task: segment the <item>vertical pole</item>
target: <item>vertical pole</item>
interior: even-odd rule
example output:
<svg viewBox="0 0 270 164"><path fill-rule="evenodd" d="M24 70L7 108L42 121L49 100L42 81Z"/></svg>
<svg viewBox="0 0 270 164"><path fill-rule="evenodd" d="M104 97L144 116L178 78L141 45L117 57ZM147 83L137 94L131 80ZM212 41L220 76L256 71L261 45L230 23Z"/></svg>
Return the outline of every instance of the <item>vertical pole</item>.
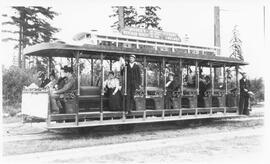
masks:
<svg viewBox="0 0 270 164"><path fill-rule="evenodd" d="M225 110L227 110L226 106L227 94L227 81L226 68L226 64L224 64L223 67L223 90L225 90L225 94L222 96L224 96L223 100L225 101L223 103L224 107L224 113L225 115L227 111Z"/></svg>
<svg viewBox="0 0 270 164"><path fill-rule="evenodd" d="M163 73L164 83L163 87L164 93L164 97L166 94L166 66L165 59L163 56L162 61Z"/></svg>
<svg viewBox="0 0 270 164"><path fill-rule="evenodd" d="M236 94L236 107L238 107L237 112L239 115L239 97L240 93L239 82L239 76L238 78L239 74L239 65L237 65L235 66L236 72L236 89L237 87Z"/></svg>
<svg viewBox="0 0 270 164"><path fill-rule="evenodd" d="M104 76L104 67L103 63L104 63L103 59L104 57L102 52L101 54L101 58L100 56L101 60L101 89L100 104L100 110L101 116L100 120L104 119L102 118L103 110L103 100L104 92L103 88Z"/></svg>
<svg viewBox="0 0 270 164"><path fill-rule="evenodd" d="M226 64L224 64L223 67L223 83L225 91L225 96L227 93L227 88L228 90L227 85L227 79L226 68Z"/></svg>
<svg viewBox="0 0 270 164"><path fill-rule="evenodd" d="M123 104L122 103L123 106L123 115L124 119L125 117L124 113L126 109L126 105L127 91L127 67L125 64L124 69L124 75L123 80L124 78L123 86L124 84L124 89ZM125 55L125 59L126 61L126 57Z"/></svg>
<svg viewBox="0 0 270 164"><path fill-rule="evenodd" d="M110 71L112 71L112 60L110 60Z"/></svg>
<svg viewBox="0 0 270 164"><path fill-rule="evenodd" d="M95 85L93 84L94 82L94 78L93 80L94 76L94 65L93 58L91 58L91 86Z"/></svg>
<svg viewBox="0 0 270 164"><path fill-rule="evenodd" d="M221 45L220 38L220 10L218 6L215 6L214 9L214 46L219 47L219 49ZM217 55L220 55L220 49L217 50Z"/></svg>
<svg viewBox="0 0 270 164"><path fill-rule="evenodd" d="M199 95L199 77L198 64L198 60L195 60L195 70L196 82L195 83L197 95Z"/></svg>
<svg viewBox="0 0 270 164"><path fill-rule="evenodd" d="M49 78L50 72L51 74L52 61L52 57L48 57L47 66L48 64L47 74Z"/></svg>
<svg viewBox="0 0 270 164"><path fill-rule="evenodd" d="M162 70L162 66L161 62L158 62L159 66L159 70L158 79L158 85L159 89L161 86L160 85L160 81L162 73L161 74Z"/></svg>
<svg viewBox="0 0 270 164"><path fill-rule="evenodd" d="M79 97L80 93L80 89L81 81L80 66L80 62L79 59L80 55L79 51L76 55L76 63L77 61L76 65L77 69L76 67L77 73L77 78L78 82L77 84L78 92L77 90L78 94Z"/></svg>
<svg viewBox="0 0 270 164"><path fill-rule="evenodd" d="M76 110L75 108L76 112L76 118L75 116L76 125L80 124L79 123L79 115L78 117L79 109L79 103L78 98L80 94L80 72L79 68L80 70L79 61L80 52L78 50L76 53L76 67L77 81L78 79L77 84L77 89L76 104Z"/></svg>
<svg viewBox="0 0 270 164"><path fill-rule="evenodd" d="M166 95L166 64L164 56L162 59L163 76L164 82L163 87L163 91L164 91L163 95L164 99L163 101L164 101L164 107L163 108L167 107L166 106L165 102L166 103L165 99Z"/></svg>
<svg viewBox="0 0 270 164"><path fill-rule="evenodd" d="M214 89L213 91L214 82L213 77L212 63L211 61L210 63L210 76L211 84L210 82L211 86L210 84L211 88L210 101L210 108L212 108L212 97ZM212 114L212 113L213 112L209 113Z"/></svg>
<svg viewBox="0 0 270 164"><path fill-rule="evenodd" d="M180 94L179 101L180 107L179 107L181 111L182 103L181 99L182 101L183 88L183 84L182 69L182 60L180 57L179 62L179 75L180 89L181 93Z"/></svg>
<svg viewBox="0 0 270 164"><path fill-rule="evenodd" d="M73 63L74 65L73 58L73 57L70 58L71 62L71 68L73 68Z"/></svg>
<svg viewBox="0 0 270 164"><path fill-rule="evenodd" d="M124 27L124 7L122 6L118 6L119 21L119 29L120 27L119 31L121 31Z"/></svg>
<svg viewBox="0 0 270 164"><path fill-rule="evenodd" d="M144 56L144 62L143 60L144 64L143 63L144 66L144 96L146 99L147 93L147 69L146 56Z"/></svg>

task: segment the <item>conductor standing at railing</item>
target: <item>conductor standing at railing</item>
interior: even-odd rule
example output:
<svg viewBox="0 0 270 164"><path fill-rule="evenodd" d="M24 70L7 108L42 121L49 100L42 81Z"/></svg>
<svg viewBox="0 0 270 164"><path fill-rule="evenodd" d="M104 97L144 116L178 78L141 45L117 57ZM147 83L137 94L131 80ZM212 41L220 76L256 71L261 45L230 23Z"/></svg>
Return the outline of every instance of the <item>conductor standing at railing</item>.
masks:
<svg viewBox="0 0 270 164"><path fill-rule="evenodd" d="M126 72L127 70L126 76L128 76L124 79L126 79L126 89L127 93L126 98L126 106L125 110L126 114L128 114L132 111L130 110L135 110L136 106L135 105L135 101L134 97L136 89L140 89L141 81L141 73L139 65L135 62L136 58L136 56L134 55L130 55L129 57L129 61L126 65ZM125 75L125 68L122 64L121 75Z"/></svg>
<svg viewBox="0 0 270 164"><path fill-rule="evenodd" d="M239 114L249 115L249 110L248 108L249 104L249 100L250 96L249 93L250 83L248 79L246 77L246 73L244 73L246 72L242 73L242 78L240 80L240 93L239 110Z"/></svg>

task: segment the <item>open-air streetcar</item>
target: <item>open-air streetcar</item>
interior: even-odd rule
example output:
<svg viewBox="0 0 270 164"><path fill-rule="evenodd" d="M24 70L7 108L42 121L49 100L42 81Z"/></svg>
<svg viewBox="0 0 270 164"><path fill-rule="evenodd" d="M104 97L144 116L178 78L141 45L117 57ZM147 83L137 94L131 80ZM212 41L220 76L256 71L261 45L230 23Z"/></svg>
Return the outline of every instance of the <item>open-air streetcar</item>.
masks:
<svg viewBox="0 0 270 164"><path fill-rule="evenodd" d="M231 117L238 116L239 86L238 81L239 67L248 63L232 58L224 57L215 55L218 48L194 48L192 52L188 46L177 47L176 43L171 43L170 51L165 51L161 49L138 46L138 40L136 47L128 46L122 46L129 44L130 39L126 38L122 38L123 45L120 43L107 45L101 44L85 44L81 46L65 44L66 43L44 43L32 46L25 49L24 54L30 56L48 57L48 72L51 72L51 63L53 58L67 58L71 60L70 65L74 68L74 72L77 80L76 84L77 88L75 97L65 101L70 109L64 113L58 114L52 114L50 108L49 91L31 91L23 90L22 109L23 114L44 118L47 120L47 128L52 129L113 125L171 121L195 119ZM142 89L136 91L135 99L136 105L136 109L129 114L125 114L125 108L121 111L111 111L108 107L107 98L102 87L108 71L112 70L112 66L121 56L125 59L132 54L137 56L136 61L141 65L142 79ZM165 84L168 70L174 72L176 80L179 85L178 89L173 92L173 107L170 109L165 109L164 104L166 92ZM200 79L203 74L209 78L211 86L200 95ZM122 92L122 96L126 97L126 74L117 76L121 79ZM81 70L80 63L83 61L89 61L90 68ZM228 68L232 68L236 71L234 78L228 78ZM99 60L100 69L95 69L95 62ZM81 79L89 78L89 83L83 83ZM146 40L139 43L149 45ZM209 51L204 54L204 50ZM125 106L124 100L122 105Z"/></svg>

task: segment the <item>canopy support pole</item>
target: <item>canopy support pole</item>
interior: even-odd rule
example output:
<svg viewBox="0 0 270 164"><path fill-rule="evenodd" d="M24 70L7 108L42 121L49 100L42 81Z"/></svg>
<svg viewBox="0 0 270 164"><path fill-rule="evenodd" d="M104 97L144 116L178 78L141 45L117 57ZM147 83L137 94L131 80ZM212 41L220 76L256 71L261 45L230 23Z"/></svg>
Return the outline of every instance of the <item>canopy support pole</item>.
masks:
<svg viewBox="0 0 270 164"><path fill-rule="evenodd" d="M102 52L100 57L101 59L101 88L100 86L101 90L100 103L100 113L103 113L103 101L104 91L103 87L104 79L104 63L103 59L104 59L103 53ZM104 118L101 117L100 119L102 120Z"/></svg>

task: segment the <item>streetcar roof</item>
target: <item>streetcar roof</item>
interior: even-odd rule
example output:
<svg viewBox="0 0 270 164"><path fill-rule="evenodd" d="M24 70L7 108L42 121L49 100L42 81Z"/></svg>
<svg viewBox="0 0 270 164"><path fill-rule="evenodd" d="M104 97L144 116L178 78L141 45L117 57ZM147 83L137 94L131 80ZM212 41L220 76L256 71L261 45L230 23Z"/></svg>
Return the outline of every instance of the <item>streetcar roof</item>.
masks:
<svg viewBox="0 0 270 164"><path fill-rule="evenodd" d="M24 49L24 54L28 56L32 56L53 57L75 57L75 52L79 52L82 54L81 58L93 58L98 56L102 53L108 57L111 57L132 54L142 56L156 57L177 58L187 59L194 60L209 61L219 63L226 63L226 65L247 65L247 63L238 59L220 56L205 55L193 54L186 54L188 53L161 51L151 50L117 47L94 45L85 45L81 46L65 44L61 43L43 43L30 46Z"/></svg>
<svg viewBox="0 0 270 164"><path fill-rule="evenodd" d="M110 37L121 38L135 40L142 40L151 42L164 43L179 45L193 47L197 47L211 49L220 49L220 48L215 46L199 45L194 44L190 43L187 43L176 41L165 40L152 38L142 37L134 36L124 35L118 32L109 33L93 32L81 32L74 35L73 39L74 41L83 39L84 37L85 36L90 34L91 35L96 35L98 37L102 36L106 37Z"/></svg>

